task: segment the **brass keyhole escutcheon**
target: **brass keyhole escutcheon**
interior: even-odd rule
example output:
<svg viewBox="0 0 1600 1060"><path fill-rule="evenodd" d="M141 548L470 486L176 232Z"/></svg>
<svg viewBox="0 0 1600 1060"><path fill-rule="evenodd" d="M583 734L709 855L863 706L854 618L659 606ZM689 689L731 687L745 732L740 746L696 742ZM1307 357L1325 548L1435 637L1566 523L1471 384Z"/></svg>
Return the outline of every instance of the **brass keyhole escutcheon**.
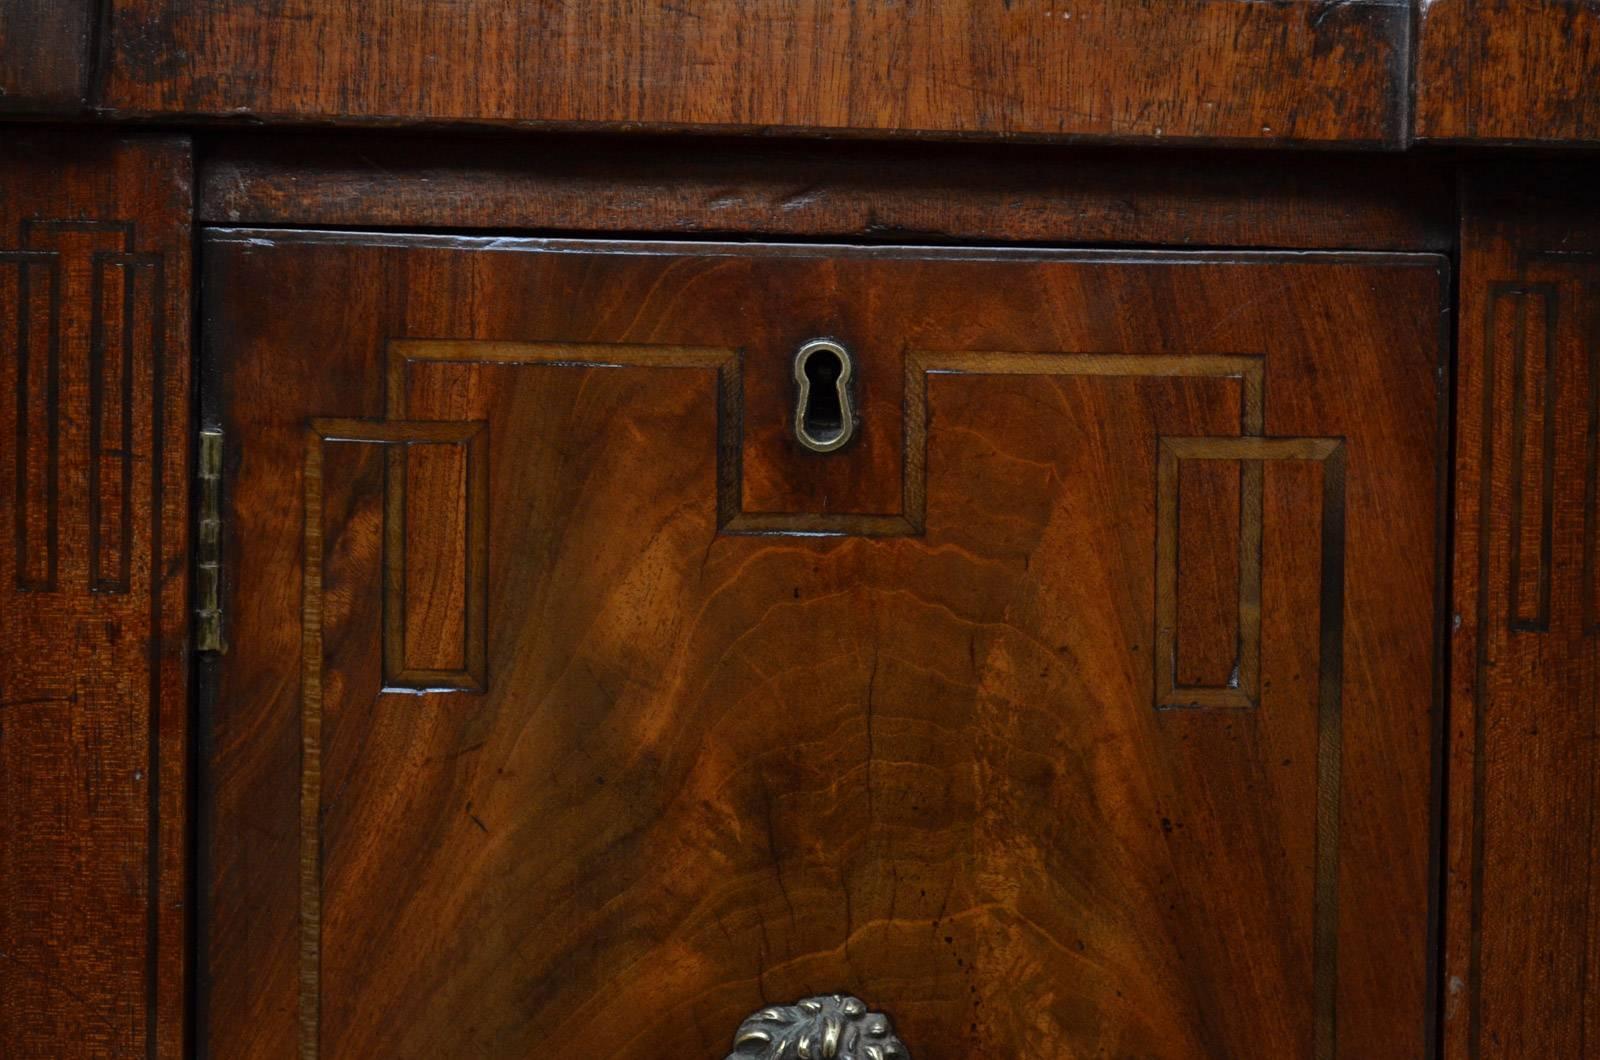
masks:
<svg viewBox="0 0 1600 1060"><path fill-rule="evenodd" d="M794 423L795 435L802 446L816 453L833 453L849 443L854 436L857 426L851 392L853 364L850 354L841 344L829 339L814 339L804 344L797 353L794 362L794 374L798 389Z"/></svg>

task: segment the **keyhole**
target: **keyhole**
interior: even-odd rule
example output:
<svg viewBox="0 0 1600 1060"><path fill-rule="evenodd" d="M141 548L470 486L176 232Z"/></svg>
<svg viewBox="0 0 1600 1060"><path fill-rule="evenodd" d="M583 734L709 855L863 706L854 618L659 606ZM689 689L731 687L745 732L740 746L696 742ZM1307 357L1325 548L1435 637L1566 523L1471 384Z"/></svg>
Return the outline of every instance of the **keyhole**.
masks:
<svg viewBox="0 0 1600 1060"><path fill-rule="evenodd" d="M799 389L795 420L796 435L802 445L816 452L832 452L844 446L852 438L856 426L850 396L852 365L849 353L837 342L819 339L806 343L796 355L794 370Z"/></svg>
<svg viewBox="0 0 1600 1060"><path fill-rule="evenodd" d="M810 396L805 415L807 431L814 439L834 438L843 426L842 404L839 397L838 382L844 367L838 356L828 351L817 351L807 359L805 369L810 385Z"/></svg>

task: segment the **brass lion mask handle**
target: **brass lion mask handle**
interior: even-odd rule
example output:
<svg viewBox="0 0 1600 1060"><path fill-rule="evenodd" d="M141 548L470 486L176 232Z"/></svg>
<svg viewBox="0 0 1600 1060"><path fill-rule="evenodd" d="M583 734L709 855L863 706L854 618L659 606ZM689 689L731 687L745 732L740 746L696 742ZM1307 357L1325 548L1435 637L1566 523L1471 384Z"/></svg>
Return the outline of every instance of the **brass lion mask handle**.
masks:
<svg viewBox="0 0 1600 1060"><path fill-rule="evenodd" d="M895 1035L888 1016L870 1011L862 1001L849 995L826 995L802 1000L792 1005L768 1007L746 1019L736 1034L733 1051L726 1060L911 1060L905 1046Z"/></svg>

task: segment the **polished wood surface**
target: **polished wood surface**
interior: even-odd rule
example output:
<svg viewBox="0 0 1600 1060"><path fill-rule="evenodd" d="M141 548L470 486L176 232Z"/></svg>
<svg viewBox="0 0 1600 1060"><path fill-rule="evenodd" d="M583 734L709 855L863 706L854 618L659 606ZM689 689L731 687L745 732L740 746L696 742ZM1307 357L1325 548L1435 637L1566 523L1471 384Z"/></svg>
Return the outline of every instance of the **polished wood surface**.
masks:
<svg viewBox="0 0 1600 1060"><path fill-rule="evenodd" d="M1600 0L1425 0L1419 3L1414 125L1417 138L1486 143L1573 143L1595 145L1600 135Z"/></svg>
<svg viewBox="0 0 1600 1060"><path fill-rule="evenodd" d="M347 131L339 134L240 134L225 139L208 151L201 173L198 207L202 220L224 224L279 224L690 235L797 236L853 240L988 241L1332 249L1451 249L1455 241L1453 175L1449 168L1402 157L1346 154L1148 152L954 144L804 143L703 138L561 136L464 138Z"/></svg>
<svg viewBox="0 0 1600 1060"><path fill-rule="evenodd" d="M0 113L216 118L278 123L437 124L838 134L884 136L1072 139L1120 143L1407 148L1417 140L1496 145L1600 143L1600 0L1134 0L1098 0L1064 7L1043 2L860 6L815 0L779 8L723 0L686 7L619 1L530 6L509 0L394 0L356 7L309 0L229 0L199 5L177 0L0 0Z"/></svg>
<svg viewBox="0 0 1600 1060"><path fill-rule="evenodd" d="M1597 600L1597 433L1600 423L1600 231L1592 168L1532 179L1485 172L1469 182L1464 203L1456 472L1455 636L1451 734L1446 1039L1450 1058L1591 1055L1600 1039L1600 878L1592 871L1600 852L1596 813L1600 768L1596 745L1600 604Z"/></svg>
<svg viewBox="0 0 1600 1060"><path fill-rule="evenodd" d="M1441 1055L1586 1057L1598 1040L1593 595L1600 328L1595 148L1600 136L1600 0L1139 0L910 4L459 0L0 0L0 587L0 1056L185 1056L188 1011L204 1056L387 1051L722 1055L730 1028L764 1002L853 989L904 1025L915 1055ZM189 305L216 306L207 401L243 433L229 448L230 528L221 629L243 657L212 662L189 650ZM213 247L214 282L190 281L188 218L214 225L597 237L1163 249L1164 256L789 252L578 248L257 232ZM824 331L860 348L862 437L830 459L796 450L784 355ZM1460 329L1449 453L1416 409L1424 319ZM1173 256L1182 248L1458 253L1454 299L1412 289L1436 260ZM1423 627L1448 640L1430 790L1417 710ZM188 799L201 815L203 886L186 894ZM185 757L191 679L212 743ZM1453 505L1451 534L1419 560L1424 521ZM1325 800L1336 779L1339 875L1330 884ZM1449 469L1448 504L1422 496L1424 458ZM1134 650L1173 656L1167 670L1124 663ZM1454 633L1423 604L1448 598Z"/></svg>
<svg viewBox="0 0 1600 1060"><path fill-rule="evenodd" d="M860 7L817 0L779 10L726 0L684 8L611 0L603 5L518 5L509 0L402 0L351 8L305 0L267 5L251 0L196 5L180 0L5 0L0 5L0 113L55 114L85 111L137 117L201 116L276 122L440 123L912 136L1060 138L1111 142L1408 147L1415 140L1492 144L1593 144L1600 140L1600 0L1296 0L1268 5L1245 0L1099 0L1065 9L1043 3Z"/></svg>
<svg viewBox="0 0 1600 1060"><path fill-rule="evenodd" d="M510 0L391 0L358 6L315 0L225 0L199 5L183 0L111 0L105 106L122 114L195 114L285 120L535 123L880 134L1075 137L1122 141L1203 140L1276 144L1327 143L1398 146L1404 139L1410 5L1404 1L1088 0L1067 6L1041 1L950 0L932 5L851 4L814 0L785 4L706 0L687 6L625 0L531 4Z"/></svg>
<svg viewBox="0 0 1600 1060"><path fill-rule="evenodd" d="M0 0L0 116L9 113L59 114L83 110L88 100L91 63L91 47L100 9L92 0Z"/></svg>
<svg viewBox="0 0 1600 1060"><path fill-rule="evenodd" d="M231 647L204 712L201 1033L214 1056L715 1056L762 1003L846 990L885 1010L918 1060L979 1056L1422 1056L1429 1021L1430 779L1436 708L1444 260L1430 255L1206 255L587 243L217 230L205 240L207 407L231 437L225 484ZM789 357L820 333L854 353L862 435L838 455L802 454L787 435Z"/></svg>
<svg viewBox="0 0 1600 1060"><path fill-rule="evenodd" d="M0 495L6 545L0 548L0 1055L30 1058L182 1056L186 958L187 611L189 363L190 153L182 138L0 132Z"/></svg>

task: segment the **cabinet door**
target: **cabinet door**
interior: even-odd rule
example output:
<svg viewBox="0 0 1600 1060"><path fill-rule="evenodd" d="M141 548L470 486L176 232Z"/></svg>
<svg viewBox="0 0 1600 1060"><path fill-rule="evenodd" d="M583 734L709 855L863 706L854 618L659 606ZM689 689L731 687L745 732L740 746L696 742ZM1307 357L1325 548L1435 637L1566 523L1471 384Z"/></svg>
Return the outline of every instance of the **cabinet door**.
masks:
<svg viewBox="0 0 1600 1060"><path fill-rule="evenodd" d="M1421 1056L1427 1031L1439 614L1443 259L1422 255L1163 254L597 242L216 230L204 240L206 413L224 429L225 655L215 664L202 717L202 1037L216 1057L723 1057L750 1012L811 995L849 992L888 1013L915 1058ZM801 367L796 355L818 338L834 344Z"/></svg>

